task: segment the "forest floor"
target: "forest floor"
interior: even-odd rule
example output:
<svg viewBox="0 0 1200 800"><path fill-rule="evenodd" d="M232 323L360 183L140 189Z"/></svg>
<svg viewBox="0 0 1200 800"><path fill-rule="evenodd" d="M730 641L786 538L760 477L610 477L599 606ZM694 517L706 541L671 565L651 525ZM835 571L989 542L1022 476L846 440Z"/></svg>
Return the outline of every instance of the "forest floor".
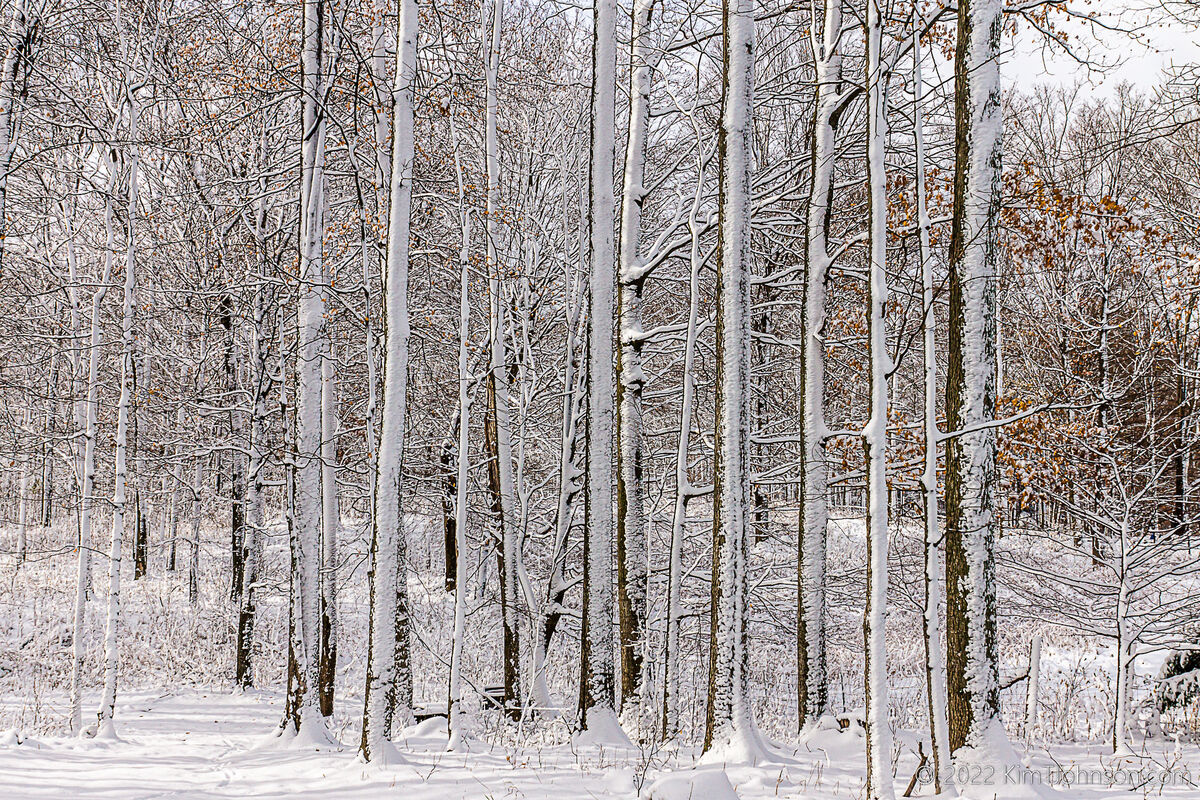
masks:
<svg viewBox="0 0 1200 800"><path fill-rule="evenodd" d="M263 691L244 694L187 688L168 693L127 693L117 721L118 740L106 741L61 737L21 738L14 732L0 733L0 794L5 798L118 798L125 800L168 798L314 798L348 800L404 796L405 800L500 799L573 800L577 798L661 798L665 800L748 800L773 797L819 800L862 797L862 739L854 734L828 733L800 753L757 767L694 766L692 752L650 753L642 749L562 745L516 748L473 742L469 752L446 753L444 727L438 719L410 729L397 744L404 762L380 768L358 762L353 741L320 750L287 745L272 735L280 715L280 696ZM1080 800L1125 797L1200 798L1200 750L1169 745L1160 754L1118 763L1101 754L1103 748L1057 747L1025 757L1035 776L1052 783L1072 774L1074 785L1055 796ZM1003 800L1034 795L1011 778L997 773L989 786L977 784L964 793L970 797ZM915 767L904 758L897 766L896 794L902 794ZM928 795L932 787L918 786L915 796Z"/></svg>
<svg viewBox="0 0 1200 800"><path fill-rule="evenodd" d="M282 711L287 623L286 531L272 529L258 620L255 677L262 690L235 694L229 689L233 628L224 568L228 542L219 527L205 528L198 599L189 602L184 572L165 572L163 548L152 550L150 574L124 587L115 741L66 737L76 575L70 526L37 534L30 547L39 555L18 571L0 562L0 800L88 798L111 800L258 798L349 800L401 797L405 800L731 800L863 800L865 756L861 728L818 732L796 747L788 656L768 634L752 654L756 716L765 733L788 741L757 767L697 763L697 748L582 746L573 742L566 716L517 723L506 720L473 695L464 702L477 734L467 751L447 753L444 723L436 719L406 731L396 744L403 761L384 767L363 765L356 756L365 668L366 612L363 542L349 527L338 548L351 560L339 598L340 640L336 706L328 728L339 744L319 751L274 736ZM962 767L960 787L968 800L1010 800L1046 796L1028 783L1070 785L1054 796L1064 800L1147 798L1200 800L1200 747L1158 740L1142 745L1139 759L1115 760L1104 742L1112 665L1106 650L1064 638L1042 650L1042 725L1050 737L1081 742L1031 748L1013 772ZM415 522L412 553L419 565L408 585L415 609L414 693L418 702L434 705L444 697L448 673L436 654L449 652L454 605L440 583L437 558L422 559L440 540L441 530ZM897 797L917 771L924 679L903 664L921 664L911 613L898 606L890 623L899 673L891 691L897 731L892 753ZM84 721L99 706L108 567L97 561L96 594L85 610ZM497 607L483 594L470 618L463 674L482 686L495 674ZM703 726L705 658L698 650L682 663L681 716L693 741ZM571 708L579 647L568 631L559 637L550 665L550 691L556 703ZM855 709L853 662L860 618L851 612L837 629L854 632L842 640L838 709ZM852 530L830 539L841 563L857 564L863 538ZM1018 668L1030 633L1022 628L1010 650L1023 651L1005 669ZM914 796L931 796L927 780L914 786Z"/></svg>

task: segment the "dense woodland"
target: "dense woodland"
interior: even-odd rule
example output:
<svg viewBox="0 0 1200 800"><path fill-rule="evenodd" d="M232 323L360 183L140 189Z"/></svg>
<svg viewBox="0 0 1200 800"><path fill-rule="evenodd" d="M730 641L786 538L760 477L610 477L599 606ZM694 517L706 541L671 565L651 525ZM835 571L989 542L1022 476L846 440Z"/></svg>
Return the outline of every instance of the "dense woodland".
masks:
<svg viewBox="0 0 1200 800"><path fill-rule="evenodd" d="M1084 5L1049 0L594 1L590 6L546 0L244 0L4 0L0 77L0 441L5 582L39 568L70 586L71 617L45 623L62 645L49 653L0 655L7 692L37 678L66 699L51 728L102 737L120 729L122 691L154 644L134 635L141 615L205 616L201 662L170 667L173 677L287 692L279 735L324 743L336 701L353 696L360 758L388 761L397 733L418 716L446 714L452 749L485 729L560 721L586 741L686 742L729 762L769 759L776 741L839 724L864 728L867 797L892 797L894 728L923 730L939 790L952 791L951 756L1017 763L1008 738L1074 736L1070 715L1107 720L1090 732L1124 753L1146 732L1137 720L1195 696L1187 654L1200 645L1197 439L1200 434L1200 102L1195 71L1177 67L1150 90L1013 85L1002 68L1016 39L1081 57L1098 31L1114 36ZM1112 648L1105 699L1038 723L1038 654L1043 643ZM1139 684L1136 659L1172 651L1175 677ZM1170 2L1147 12L1193 26L1194 4ZM137 595L139 582L166 575L172 604Z"/></svg>

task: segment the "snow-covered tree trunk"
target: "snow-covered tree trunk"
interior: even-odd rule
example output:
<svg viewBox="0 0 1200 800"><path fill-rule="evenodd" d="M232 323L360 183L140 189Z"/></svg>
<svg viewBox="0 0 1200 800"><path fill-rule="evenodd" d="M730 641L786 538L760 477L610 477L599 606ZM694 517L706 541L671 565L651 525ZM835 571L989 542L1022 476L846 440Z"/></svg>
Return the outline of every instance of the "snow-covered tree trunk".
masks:
<svg viewBox="0 0 1200 800"><path fill-rule="evenodd" d="M882 59L882 18L879 0L867 0L866 18L867 160L869 258L868 277L868 324L870 413L863 435L868 500L867 537L867 599L864 617L864 633L866 662L864 670L866 775L866 795L869 800L888 800L894 797L891 763L891 732L888 716L888 684L886 638L888 571L888 533L887 436L891 358L888 350L885 311L888 298L886 271L887 239L887 182L885 156L887 133L887 77Z"/></svg>
<svg viewBox="0 0 1200 800"><path fill-rule="evenodd" d="M626 151L620 235L617 310L617 323L620 349L617 367L617 477L616 544L620 663L620 710L626 709L631 701L636 701L641 686L645 649L648 567L646 532L642 398L645 376L642 366L643 329L641 305L647 269L639 247L642 206L646 191L644 183L652 72L650 38L654 0L637 0L633 6L628 138Z"/></svg>
<svg viewBox="0 0 1200 800"><path fill-rule="evenodd" d="M1118 588L1116 602L1116 679L1114 711L1113 752L1118 755L1132 755L1130 736L1130 699L1134 660L1137 644L1133 631L1135 624L1131 617L1132 612L1129 585L1129 542L1130 534L1127 520L1120 529L1121 553L1118 569Z"/></svg>
<svg viewBox="0 0 1200 800"><path fill-rule="evenodd" d="M76 478L80 483L80 493L82 498L82 484L86 422L86 390L84 380L85 373L82 343L84 339L80 293L80 281L75 242L75 232L72 216L76 203L69 205L64 202L59 204L60 219L64 235L69 284L67 293L69 305L69 315L72 344L70 352L70 372L69 389L74 401L72 405L73 438L71 452Z"/></svg>
<svg viewBox="0 0 1200 800"><path fill-rule="evenodd" d="M462 231L462 243L459 260L459 308L458 377L459 421L457 430L454 529L456 554L454 580L454 616L447 711L450 738L447 749L456 749L462 742L462 653L466 630L467 584L467 491L469 479L469 441L471 397L471 378L469 368L469 340L470 318L469 288L470 282L470 227L465 205L463 179L457 139L455 135L455 161L459 198L459 213Z"/></svg>
<svg viewBox="0 0 1200 800"><path fill-rule="evenodd" d="M117 686L118 654L118 635L120 620L121 568L125 515L128 497L127 455L134 349L134 325L136 284L134 232L138 198L138 150L134 145L129 152L129 177L125 271L123 290L120 385L115 451L111 541L104 655L104 681L101 701L97 716L97 737L115 738L113 723ZM138 110L133 88L128 88L128 104L130 141L137 141Z"/></svg>
<svg viewBox="0 0 1200 800"><path fill-rule="evenodd" d="M82 662L86 646L84 635L86 605L89 593L92 514L94 505L96 432L99 404L99 376L102 327L100 310L112 276L114 232L113 215L113 195L117 169L111 153L108 160L109 179L104 202L104 220L106 235L102 275L92 298L86 395L83 412L83 429L84 443L81 467L77 580L73 625L69 728L76 734L82 734Z"/></svg>
<svg viewBox="0 0 1200 800"><path fill-rule="evenodd" d="M17 100L23 95L25 75L31 70L35 47L39 37L45 0L17 0L13 5L7 29L3 38L5 55L0 65L0 274L3 270L4 247L7 231L7 212L8 180L17 143L18 119Z"/></svg>
<svg viewBox="0 0 1200 800"><path fill-rule="evenodd" d="M375 516L378 452L378 367L376 354L377 336L372 304L371 252L376 251L378 261L384 260L377 255L382 252L377 236L368 235L375 229L376 220L367 213L364 203L362 241L362 288L365 313L364 326L364 358L367 374L365 421L365 434L369 480L367 490L368 519L373 523ZM377 3L373 11L373 23L371 31L372 48L369 63L374 91L372 107L376 200L376 210L379 224L387 221L383 219L390 183L390 123L393 106L392 94L388 92L387 57L387 28L385 24L385 9Z"/></svg>
<svg viewBox="0 0 1200 800"><path fill-rule="evenodd" d="M104 685L97 720L97 737L116 738L113 724L117 687L118 655L118 639L121 605L121 569L125 514L128 497L127 455L134 362L134 328L136 303L135 234L138 200L138 114L137 87L130 84L131 76L126 73L125 86L129 139L133 143L126 152L129 161L125 269L123 288L120 383L115 453L109 581L104 656ZM125 51L125 39L122 34L121 45Z"/></svg>
<svg viewBox="0 0 1200 800"><path fill-rule="evenodd" d="M268 418L267 400L271 387L268 359L265 286L261 281L254 291L250 360L253 368L253 390L249 432L245 513L245 533L242 539L243 554L242 559L243 577L238 618L235 684L244 689L254 685L254 634L262 555L262 541L264 518L263 498L264 470L266 466L264 440Z"/></svg>
<svg viewBox="0 0 1200 800"><path fill-rule="evenodd" d="M18 509L16 555L16 564L18 568L23 564L26 558L27 546L27 522L28 496L30 488L30 481L29 458L27 453L23 452L19 454L20 465L18 483ZM27 408L24 417L24 428L28 428L30 420L30 414Z"/></svg>
<svg viewBox="0 0 1200 800"><path fill-rule="evenodd" d="M245 496L245 472L243 454L235 449L228 453L232 501L230 511L231 557L230 598L235 608L240 607L244 576ZM218 308L225 339L223 358L225 388L231 398L239 397L237 361L237 327L234 320L234 298L227 292L222 295ZM241 438L242 415L238 404L235 400L229 411L229 436L235 441Z"/></svg>
<svg viewBox="0 0 1200 800"><path fill-rule="evenodd" d="M565 610L563 604L572 583L567 578L566 570L568 545L583 473L577 462L580 421L586 400L584 385L586 371L579 368L579 348L578 333L584 295L578 270L569 258L564 260L563 283L568 288L565 301L566 319L562 379L562 422L559 454L557 499L554 520L554 543L545 601L541 606L540 628L533 643L533 697L540 706L549 707L552 702L546 678L546 655ZM564 157L563 204L563 230L569 229L569 205L566 161ZM581 235L579 259L580 265L587 259L587 244Z"/></svg>
<svg viewBox="0 0 1200 800"><path fill-rule="evenodd" d="M956 145L953 224L950 257L950 343L946 398L948 431L946 501L948 718L951 749L983 745L1004 735L999 718L999 694L996 640L996 588L994 544L998 522L995 505L996 460L995 413L995 358L997 223L1000 200L1002 110L999 62L1003 3L999 0L966 0L959 4L955 76Z"/></svg>
<svg viewBox="0 0 1200 800"><path fill-rule="evenodd" d="M322 414L321 462L322 504L320 592L319 700L322 714L327 717L333 714L334 686L337 664L338 628L337 599L338 532L340 525L340 510L337 485L338 471L337 458L337 394L334 347L331 328L327 325L327 333L322 348L322 385L321 392ZM327 292L326 309L331 308L332 292Z"/></svg>
<svg viewBox="0 0 1200 800"><path fill-rule="evenodd" d="M289 360L294 361L292 354L295 342L290 348L287 344L288 315L281 302L277 318L277 362L279 415L282 429L282 453L281 464L283 475L280 509L287 529L289 542L288 563L288 636L286 670L286 703L290 706L299 678L298 664L295 651L297 615L295 607L296 597L293 587L295 580L295 568L293 563L296 551L292 544L295 536L296 518L296 496L295 414L289 393L289 387L294 393L295 387L288 368ZM288 721L286 716L281 723L281 731L288 730Z"/></svg>
<svg viewBox="0 0 1200 800"><path fill-rule="evenodd" d="M1040 671L1042 636L1034 636L1031 641L1024 727L1024 738L1027 744L1031 742L1036 732L1038 722Z"/></svg>
<svg viewBox="0 0 1200 800"><path fill-rule="evenodd" d="M485 151L487 216L486 221L486 240L489 283L489 347L490 359L488 379L490 430L488 454L493 472L493 487L499 511L499 563L503 645L504 704L510 713L517 714L520 700L520 658L516 552L517 522L514 511L513 468L509 398L509 369L504 322L506 313L503 295L498 247L501 235L499 132L498 127L498 81L504 0L493 0L483 31L485 86Z"/></svg>
<svg viewBox="0 0 1200 800"><path fill-rule="evenodd" d="M319 742L327 739L318 704L319 678L321 535L323 493L321 484L322 396L322 344L325 332L322 256L324 229L324 167L326 122L323 104L325 81L322 75L325 15L325 0L305 0L303 4L302 88L302 113L298 304L297 311L295 443L295 516L291 538L291 638L295 672L281 728L292 735L304 731L309 740Z"/></svg>
<svg viewBox="0 0 1200 800"><path fill-rule="evenodd" d="M617 9L615 0L598 0L594 5L588 221L590 264L590 303L588 319L588 403L586 501L583 558L583 605L581 639L581 670L578 729L598 739L624 738L616 718L612 627L613 609L612 550L613 536L614 308L616 255L613 230L615 203L614 178L616 38L615 27Z"/></svg>
<svg viewBox="0 0 1200 800"><path fill-rule="evenodd" d="M834 181L835 145L840 98L841 70L842 0L825 0L819 14L815 1L811 31L816 73L815 113L811 145L812 158L806 227L807 274L802 315L803 346L801 353L803 423L801 428L800 525L798 536L798 639L797 643L799 723L802 727L817 720L826 711L827 691L825 640L825 608L826 538L828 525L825 405L825 355L826 283L831 262L827 237Z"/></svg>
<svg viewBox="0 0 1200 800"><path fill-rule="evenodd" d="M938 460L936 326L933 267L930 240L931 221L929 217L925 183L926 178L924 132L922 61L923 57L919 28L914 24L913 36L914 138L916 170L915 177L919 243L919 257L922 277L924 401L923 412L924 447L921 479L924 519L923 553L924 559L924 613L922 617L927 697L935 791L939 793L952 785L946 700L946 670L942 645L943 575L941 535L938 512Z"/></svg>
<svg viewBox="0 0 1200 800"><path fill-rule="evenodd" d="M700 130L693 116L692 122L696 135L697 167L696 185L688 220L690 238L688 311L685 334L680 419L675 462L675 493L669 551L665 641L663 647L663 697L661 738L665 741L675 740L680 734L679 711L680 688L679 673L679 633L682 614L680 587L683 575L683 542L687 519L687 506L694 492L689 475L690 441L696 384L695 373L695 359L699 327L700 273L704 263L700 242L701 224L699 218L705 180L705 159Z"/></svg>
<svg viewBox="0 0 1200 800"><path fill-rule="evenodd" d="M748 400L750 377L751 172L753 159L753 130L752 115L755 39L754 6L752 0L734 0L724 5L724 79L719 146L721 174L718 277L716 301L716 401L710 651L704 750L707 757L725 761L756 763L765 756L766 747L756 728L749 697L748 627L749 617L749 515L750 501Z"/></svg>
<svg viewBox="0 0 1200 800"><path fill-rule="evenodd" d="M370 593L370 634L360 753L365 760L388 760L388 742L397 712L403 724L411 714L412 682L407 650L408 604L405 559L406 554L400 498L405 423L410 323L407 300L409 259L409 241L414 151L414 91L419 24L416 0L401 0L393 96L393 128L386 268L384 281L386 326L382 424L372 545L373 571Z"/></svg>
<svg viewBox="0 0 1200 800"><path fill-rule="evenodd" d="M189 604L194 607L198 604L199 596L199 583L202 511L202 500L201 491L203 487L204 471L204 461L203 457L195 456L194 461L192 481L190 489L192 510L191 519L191 531L187 580L187 593ZM201 440L198 434L197 441Z"/></svg>
<svg viewBox="0 0 1200 800"><path fill-rule="evenodd" d="M514 314L510 315L510 333L518 359L517 384L517 418L519 422L514 431L517 443L514 459L514 511L515 523L511 546L512 588L514 600L519 597L523 606L513 606L518 612L514 620L519 627L523 619L529 622L531 634L541 613L525 561L524 550L526 535L529 530L533 488L526 479L527 455L532 448L530 427L535 393L539 391L531 328L534 323L535 301L530 277L540 259L538 239L521 230L524 267L519 276L517 296L514 301ZM520 198L517 203L522 207L533 207L532 199ZM522 185L528 187L531 183L526 174L520 177ZM520 653L519 646L515 651L519 661ZM531 668L537 669L531 658ZM536 652L535 646L531 651L532 657Z"/></svg>

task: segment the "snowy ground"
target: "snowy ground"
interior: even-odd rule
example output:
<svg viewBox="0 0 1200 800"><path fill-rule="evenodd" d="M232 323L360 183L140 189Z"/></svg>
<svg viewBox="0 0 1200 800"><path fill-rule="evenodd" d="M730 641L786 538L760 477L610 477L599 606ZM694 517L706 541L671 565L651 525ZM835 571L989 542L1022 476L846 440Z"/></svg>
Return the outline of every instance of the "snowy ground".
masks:
<svg viewBox="0 0 1200 800"><path fill-rule="evenodd" d="M506 747L474 742L470 753L446 753L444 728L435 720L409 730L398 746L407 763L382 768L366 766L356 760L353 742L321 752L287 747L271 735L280 714L279 697L269 693L236 694L189 689L171 693L127 693L118 722L119 742L53 737L19 739L14 732L0 733L0 794L5 798L119 798L126 800L169 798L383 798L403 793L405 800L618 798L661 797L667 800L723 800L721 771L742 800L772 797L827 800L862 797L861 737L845 733L830 733L808 750L759 767L694 766L691 751L672 753L565 745ZM1063 773L1076 783L1059 797L1083 800L1136 797L1200 798L1200 750L1167 746L1165 751L1136 763L1116 762L1102 754L1102 748L1054 747L1052 753L1039 752L1028 762L1042 779L1057 783ZM991 787L973 786L968 796L1005 800L1026 795L1027 787L1012 783L1014 778L996 774ZM898 765L897 796L904 791L915 765L903 757Z"/></svg>
<svg viewBox="0 0 1200 800"><path fill-rule="evenodd" d="M369 768L356 760L363 676L366 610L360 557L351 560L340 597L342 647L331 732L345 745L320 752L287 747L272 734L280 717L285 645L285 538L280 531L270 540L267 579L260 609L256 679L265 691L231 694L232 617L223 573L227 544L220 528L205 528L199 601L189 604L183 574L164 572L162 548L153 549L149 576L125 584L116 724L120 742L65 738L75 576L68 529L40 533L34 541L39 555L19 571L0 561L0 800L23 798L346 798L402 797L406 800L572 800L579 798L698 800L789 798L796 800L862 800L864 753L860 730L821 733L801 747L781 747L770 762L756 767L697 766L694 745L676 749L574 747L565 719L512 724L471 695L464 707L475 714L478 735L469 752L446 753L444 729L435 722L410 731L399 745L405 764ZM975 779L964 795L975 800L1014 800L1030 796L1029 775L1042 783L1074 783L1057 796L1066 800L1156 798L1200 800L1200 748L1156 743L1136 762L1118 762L1107 756L1112 665L1109 649L1067 638L1049 639L1043 652L1040 737L1077 743L1036 749L1024 759L1033 772L989 774L963 766L962 777ZM897 606L890 620L892 723L898 728L893 753L896 795L902 795L916 769L924 696L918 631L910 610ZM436 558L420 559L410 582L419 646L414 651L417 702L436 704L444 699L447 672L438 654L449 652L451 597L441 586ZM752 659L755 713L765 733L791 740L795 724L789 631L760 626ZM838 712L855 708L862 620L852 603L834 616L836 679L830 688ZM495 680L497 619L492 598L473 596L464 673L479 687ZM86 611L83 714L89 719L97 707L105 602L105 566L97 566L96 595ZM702 648L692 648L685 663L683 704L690 743L698 741L703 723L703 688L707 662ZM567 711L573 706L578 647L570 623L556 645L549 682L553 697ZM839 563L858 564L862 536L840 530L830 541ZM755 595L764 610L773 602L784 619L794 607L794 597L765 585ZM1022 666L1031 630L1017 630L1006 671ZM348 529L341 552L361 553L361 543ZM1023 715L1024 693L1018 687L1009 699ZM919 783L914 796L929 796L932 787ZM861 586L853 583L842 590L858 598ZM769 550L759 553L765 564L776 556ZM776 559L787 569L791 551ZM694 630L687 641L704 641Z"/></svg>

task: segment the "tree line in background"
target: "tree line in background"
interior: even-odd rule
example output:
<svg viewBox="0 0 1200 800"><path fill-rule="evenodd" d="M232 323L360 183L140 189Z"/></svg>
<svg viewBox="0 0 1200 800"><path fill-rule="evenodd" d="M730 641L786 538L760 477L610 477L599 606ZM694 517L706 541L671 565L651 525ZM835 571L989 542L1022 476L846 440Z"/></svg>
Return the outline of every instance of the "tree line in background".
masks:
<svg viewBox="0 0 1200 800"><path fill-rule="evenodd" d="M939 789L949 785L951 753L988 757L1002 740L999 617L1053 616L1054 625L1113 641L1119 656L1113 746L1128 746L1132 663L1141 652L1195 645L1196 510L1197 200L1200 196L1195 75L1178 70L1151 96L1125 88L1100 101L1063 90L1010 91L1000 75L1008 40L1029 29L1070 50L1090 35L1088 18L1061 2L825 0L790 4L597 0L590 11L534 0L244 2L9 0L0 73L0 386L15 559L76 559L76 632L106 565L103 702L93 731L112 732L126 556L137 581L160 559L198 597L202 526L224 530L235 683L251 687L264 660L287 659L284 733L324 741L341 648L367 648L361 756L383 761L414 708L411 518L436 518L454 618L446 708L454 745L471 679L460 669L466 628L480 603L499 609L493 643L501 709L519 719L559 712L548 678L555 653L577 659L575 728L596 740L697 738L718 758L758 761L771 749L755 725L753 663L757 637L780 637L795 654L797 725L806 730L831 714L831 608L848 603L860 616L869 797L892 796L886 616L896 590L895 530L915 528L921 553L899 582L915 582L921 611L929 732ZM831 581L828 534L832 505L862 508L867 566L850 602ZM339 591L361 562L369 575L369 642L339 641ZM681 712L682 660L706 663L706 717L695 731ZM287 655L256 646L259 608L282 595L288 607ZM757 574L766 562L790 588L791 608L756 606ZM81 663L92 642L72 637L71 728L84 732ZM270 576L270 543L286 529L286 586ZM68 541L32 534L66 520Z"/></svg>

